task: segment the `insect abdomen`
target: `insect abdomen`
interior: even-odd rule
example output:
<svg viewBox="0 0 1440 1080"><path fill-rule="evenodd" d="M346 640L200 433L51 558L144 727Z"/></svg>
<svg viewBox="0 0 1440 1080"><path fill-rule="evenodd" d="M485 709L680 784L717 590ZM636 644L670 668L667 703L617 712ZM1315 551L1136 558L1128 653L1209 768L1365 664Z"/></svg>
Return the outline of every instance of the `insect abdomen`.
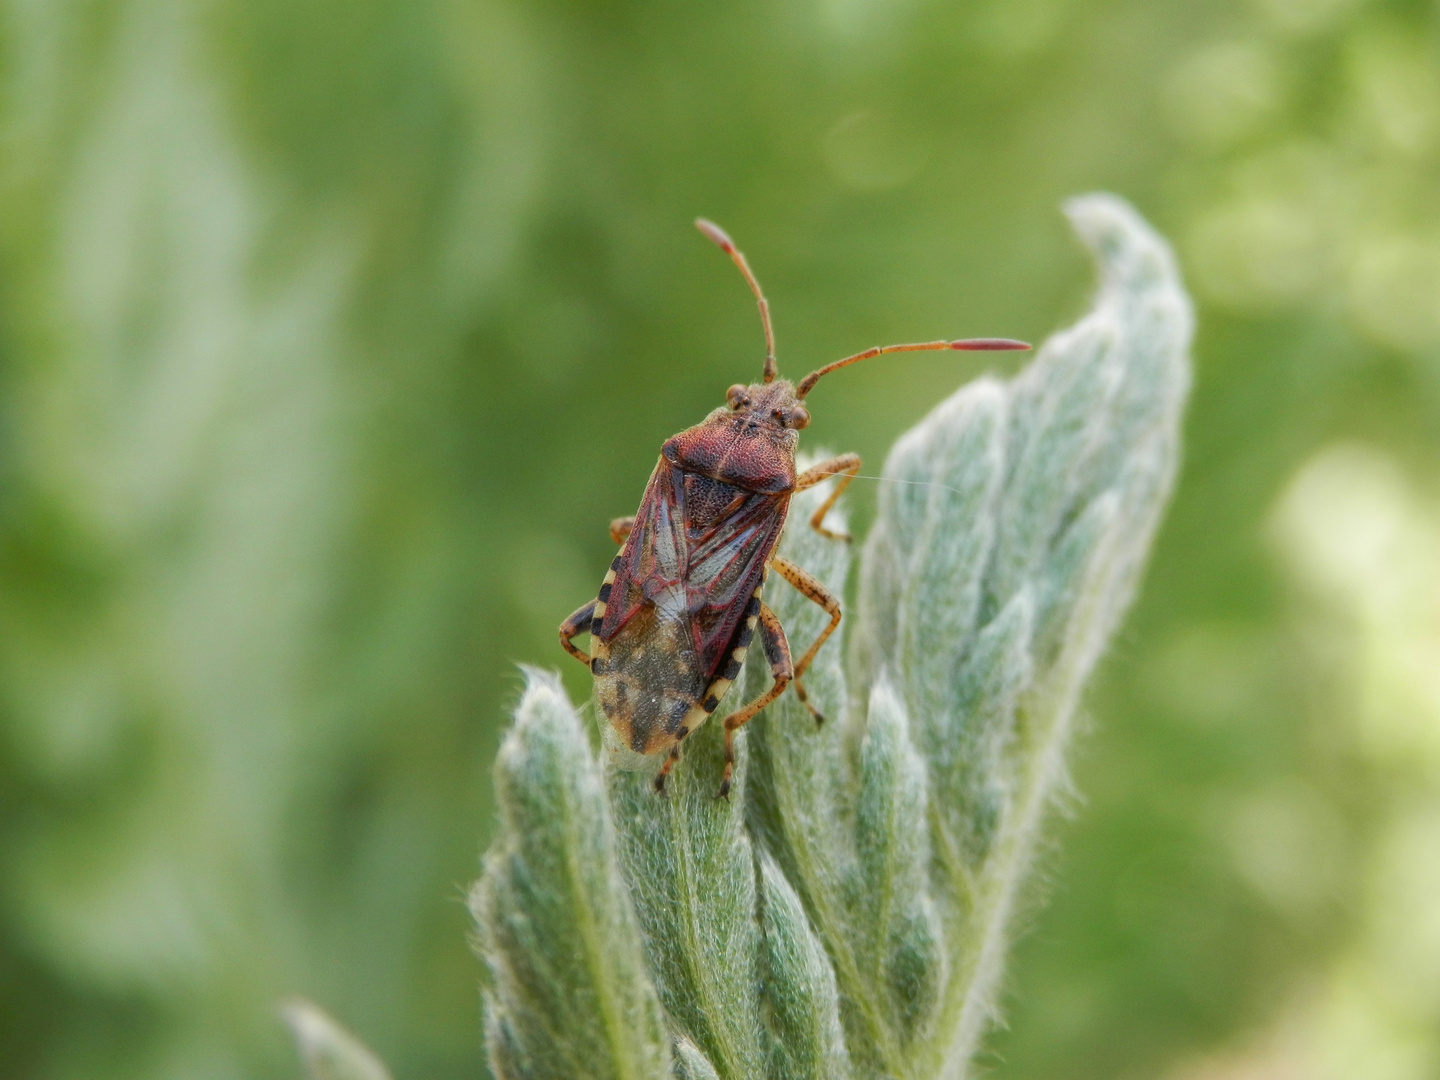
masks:
<svg viewBox="0 0 1440 1080"><path fill-rule="evenodd" d="M703 700L708 681L698 662L687 617L647 604L610 641L595 649L592 664L596 698L608 721L634 751L643 754L657 753L674 742L687 717Z"/></svg>

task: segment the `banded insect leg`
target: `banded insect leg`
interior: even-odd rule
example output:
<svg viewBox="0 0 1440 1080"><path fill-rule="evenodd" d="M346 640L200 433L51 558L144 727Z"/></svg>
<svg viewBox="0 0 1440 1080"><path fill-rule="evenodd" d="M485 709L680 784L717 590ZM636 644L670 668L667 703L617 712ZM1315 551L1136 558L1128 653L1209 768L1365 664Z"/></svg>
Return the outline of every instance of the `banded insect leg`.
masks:
<svg viewBox="0 0 1440 1080"><path fill-rule="evenodd" d="M779 620L767 605L761 604L758 627L763 648L770 663L774 682L766 692L724 720L724 766L721 785L716 797L728 799L734 763L733 737L735 731L747 723L765 707L781 695L792 679L794 671L787 639Z"/></svg>
<svg viewBox="0 0 1440 1080"><path fill-rule="evenodd" d="M839 625L842 617L842 612L839 601L821 582L808 572L776 554L770 561L770 565L793 587L804 596L825 610L830 617L830 621L795 666L794 675L794 686L797 697L819 723L823 723L825 718L809 701L804 687L800 680L823 644Z"/></svg>
<svg viewBox="0 0 1440 1080"><path fill-rule="evenodd" d="M666 779L681 756L680 744L678 742L671 747L666 759L654 780L654 787L657 793L664 795Z"/></svg>
<svg viewBox="0 0 1440 1080"><path fill-rule="evenodd" d="M559 629L560 642L565 650L589 668L591 662L591 656L573 644L573 638L591 630L596 601L592 600L573 613L562 623Z"/></svg>
<svg viewBox="0 0 1440 1080"><path fill-rule="evenodd" d="M579 661L590 667L592 657L572 644L573 638L591 630L597 604L604 601L597 599L578 609L560 625L559 631L562 647ZM633 532L635 516L612 519L609 529L612 540L619 545ZM606 586L614 580L614 564L606 578Z"/></svg>
<svg viewBox="0 0 1440 1080"><path fill-rule="evenodd" d="M858 473L861 466L861 460L858 454L846 453L819 463L806 470L797 477L795 491L801 491L817 485L832 476L838 476L839 480L824 502L810 518L811 527L828 538L850 541L852 537L847 533L836 533L823 526L823 519Z"/></svg>

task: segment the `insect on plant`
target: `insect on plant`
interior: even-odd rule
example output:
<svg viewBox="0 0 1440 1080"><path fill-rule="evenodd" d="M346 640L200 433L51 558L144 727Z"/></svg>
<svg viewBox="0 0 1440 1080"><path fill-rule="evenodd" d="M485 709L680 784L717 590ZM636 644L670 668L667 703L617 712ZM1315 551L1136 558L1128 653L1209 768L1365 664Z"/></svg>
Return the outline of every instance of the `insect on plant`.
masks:
<svg viewBox="0 0 1440 1080"><path fill-rule="evenodd" d="M633 750L644 755L668 754L654 781L661 793L685 739L716 710L737 678L757 629L774 679L769 689L724 719L724 769L718 796L728 797L734 761L733 734L791 686L818 723L825 720L808 699L801 678L842 617L839 601L814 576L775 553L793 495L835 476L838 482L808 524L823 536L843 542L850 538L824 527L826 514L861 468L860 456L847 452L796 474L797 433L811 422L803 401L821 378L834 370L887 353L935 350L1009 350L1030 348L1025 342L999 338L913 343L870 348L819 368L795 384L779 378L768 303L742 252L718 226L699 218L697 228L732 258L757 299L767 349L760 384L730 386L724 406L665 442L636 515L611 522L611 538L622 547L604 578L597 597L577 610L559 627L562 646L593 671L596 697L610 725ZM761 597L770 568L826 612L831 620L796 663L780 622ZM586 631L592 636L589 655L574 645L572 639Z"/></svg>

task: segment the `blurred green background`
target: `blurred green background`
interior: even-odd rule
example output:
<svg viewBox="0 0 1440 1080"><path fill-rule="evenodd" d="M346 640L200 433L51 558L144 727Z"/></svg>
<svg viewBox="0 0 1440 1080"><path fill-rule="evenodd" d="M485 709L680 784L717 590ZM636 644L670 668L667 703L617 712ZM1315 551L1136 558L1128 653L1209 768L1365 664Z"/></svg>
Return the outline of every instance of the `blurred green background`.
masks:
<svg viewBox="0 0 1440 1080"><path fill-rule="evenodd" d="M585 674L558 651L553 627L593 592L610 553L606 522L633 509L661 441L758 373L762 344L749 292L689 221L711 215L743 245L773 301L783 370L793 375L870 344L963 334L1041 337L1082 311L1091 274L1056 209L1064 196L1101 187L1129 197L1176 244L1201 315L1185 471L1141 600L1107 663L1008 984L1006 1020L984 1064L1000 1080L1419 1080L1440 1077L1440 11L1433 0L745 0L718 4L489 0L8 0L0 54L0 1077L260 1078L298 1075L274 1009L283 994L311 995L371 1042L402 1079L483 1076L477 988L462 898L491 825L487 773L522 661L560 667L578 696ZM889 443L942 395L1005 357L890 357L824 384L807 445L860 451L876 472ZM863 525L875 484L855 485Z"/></svg>

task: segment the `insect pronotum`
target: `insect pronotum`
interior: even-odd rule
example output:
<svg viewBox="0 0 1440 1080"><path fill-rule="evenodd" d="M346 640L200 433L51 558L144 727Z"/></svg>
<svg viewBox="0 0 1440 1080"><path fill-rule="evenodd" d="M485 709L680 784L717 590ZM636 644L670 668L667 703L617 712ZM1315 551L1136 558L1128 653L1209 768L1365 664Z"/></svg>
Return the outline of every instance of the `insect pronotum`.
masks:
<svg viewBox="0 0 1440 1080"><path fill-rule="evenodd" d="M636 753L667 756L654 780L661 793L685 739L718 708L735 682L757 630L774 679L769 689L724 718L725 758L719 796L727 798L734 766L733 733L790 687L819 723L824 719L808 700L801 678L842 617L839 601L814 576L775 553L793 495L835 476L838 482L808 524L831 540L850 540L825 528L824 517L862 466L858 455L847 452L796 474L797 433L811 422L804 400L822 377L840 368L887 353L934 350L1009 350L1030 348L1025 342L1000 338L923 342L871 348L821 367L795 384L778 377L769 305L743 254L721 228L701 218L696 227L731 257L757 299L766 345L761 383L729 387L725 405L665 442L636 515L611 522L611 538L622 546L604 578L597 597L574 612L559 628L562 647L592 669L597 702L615 731ZM829 614L830 622L796 662L779 620L761 598L770 569ZM590 654L575 646L572 639L587 631L591 636Z"/></svg>

